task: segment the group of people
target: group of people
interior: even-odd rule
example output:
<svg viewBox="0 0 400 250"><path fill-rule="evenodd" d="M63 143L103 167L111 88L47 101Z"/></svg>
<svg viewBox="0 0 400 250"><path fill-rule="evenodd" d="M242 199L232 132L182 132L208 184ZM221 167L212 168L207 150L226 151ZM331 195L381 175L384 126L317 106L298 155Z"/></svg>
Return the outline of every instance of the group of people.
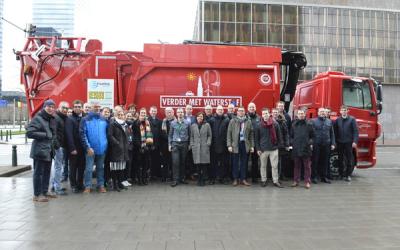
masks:
<svg viewBox="0 0 400 250"><path fill-rule="evenodd" d="M306 120L306 110L298 109L293 120L284 110L284 102L278 102L274 109L263 108L260 116L256 111L256 104L249 103L246 111L244 106L235 107L232 103L227 108L227 113L221 105L216 107L206 106L203 111L194 115L192 106L174 109L169 107L165 109L165 119L158 118L158 109L154 106L137 110L134 104L127 107L117 106L112 110L106 106L102 108L99 102L85 103L77 100L72 103L72 113L68 102L61 101L56 111L56 103L50 99L45 101L43 107L27 126L27 136L33 139L31 154L34 170L33 175L34 201L46 202L51 198L67 194L62 182L68 179L73 193L92 193L94 165L96 174L96 185L98 192L104 193L108 190L120 191L133 184L146 185L152 180L160 179L174 187L180 184L188 184L188 180L197 180L198 186L211 185L216 183L249 186L260 181L262 187L267 186L270 174L274 186L283 188L281 181L293 174L293 187L298 186L303 176L306 188L310 188L311 183L325 182L330 184L329 167L330 152L336 147L339 155L339 175L349 182L353 161L352 149L357 147L358 131L355 119L348 115L348 108L342 105L340 115L334 122L329 119L329 111L325 108L318 109L318 117ZM252 181L248 182L248 172Z"/></svg>

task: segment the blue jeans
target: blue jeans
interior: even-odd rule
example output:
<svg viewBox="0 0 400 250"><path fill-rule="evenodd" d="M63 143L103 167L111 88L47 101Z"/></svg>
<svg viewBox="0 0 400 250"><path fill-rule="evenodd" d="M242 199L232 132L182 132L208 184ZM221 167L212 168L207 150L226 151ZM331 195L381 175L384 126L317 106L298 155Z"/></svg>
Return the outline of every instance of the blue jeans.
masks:
<svg viewBox="0 0 400 250"><path fill-rule="evenodd" d="M65 163L65 149L61 147L55 151L55 158L53 168L54 166L54 171L52 175L52 179L51 184L52 182L52 187L54 187L55 192L60 192L62 188L61 182L62 178L62 174Z"/></svg>
<svg viewBox="0 0 400 250"><path fill-rule="evenodd" d="M247 151L246 153L245 143L246 142L242 141L240 142L239 143L239 153L233 153L233 166L232 173L233 177L236 181L239 177L241 182L246 179L247 166L248 156Z"/></svg>
<svg viewBox="0 0 400 250"><path fill-rule="evenodd" d="M33 181L34 195L37 196L41 195L46 195L48 191L50 177L51 167L51 161L34 160L33 163L34 167L33 176Z"/></svg>
<svg viewBox="0 0 400 250"><path fill-rule="evenodd" d="M93 167L94 163L96 165L97 183L97 188L104 187L104 166L105 154L101 155L94 155L90 156L86 154L86 165L84 175L84 184L85 188L91 188L92 184L92 179Z"/></svg>

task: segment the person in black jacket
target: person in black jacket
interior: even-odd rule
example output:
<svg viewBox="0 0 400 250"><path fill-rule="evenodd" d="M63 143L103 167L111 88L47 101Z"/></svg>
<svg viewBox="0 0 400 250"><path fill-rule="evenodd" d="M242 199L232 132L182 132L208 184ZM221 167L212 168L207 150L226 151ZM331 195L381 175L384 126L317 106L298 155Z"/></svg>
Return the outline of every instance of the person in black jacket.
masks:
<svg viewBox="0 0 400 250"><path fill-rule="evenodd" d="M305 110L298 110L297 115L298 119L293 122L292 127L290 134L290 142L292 149L292 155L294 159L294 181L291 187L297 187L300 181L301 171L301 166L304 165L304 178L305 186L308 190L310 188L311 176L311 158L313 146L314 129L310 123L306 119Z"/></svg>
<svg viewBox="0 0 400 250"><path fill-rule="evenodd" d="M68 102L62 101L59 104L58 109L55 114L55 118L57 125L57 142L58 142L56 147L54 165L53 163L54 170L51 183L52 189L58 195L65 195L67 194L63 188L61 183L63 178L62 173L66 164L65 153L66 144L65 135L65 122L67 118L67 114L69 106Z"/></svg>
<svg viewBox="0 0 400 250"><path fill-rule="evenodd" d="M149 111L150 115L148 118L148 120L150 124L154 142L154 149L150 152L151 156L151 168L150 170L151 178L160 178L161 176L161 164L160 160L161 154L160 149L161 131L162 121L157 117L157 113L158 111L156 106L152 106Z"/></svg>
<svg viewBox="0 0 400 250"><path fill-rule="evenodd" d="M351 181L351 177L352 165L354 162L353 148L357 148L357 146L359 135L358 129L356 121L354 117L348 115L348 107L343 105L340 109L341 116L334 121L334 128L338 154L339 160L339 178L345 178L346 181ZM344 173L344 168L346 170Z"/></svg>
<svg viewBox="0 0 400 250"><path fill-rule="evenodd" d="M82 146L79 132L79 128L80 122L83 116L83 103L79 100L73 101L73 111L72 115L67 118L65 124L66 139L67 145L66 152L67 156L68 154L70 167L69 174L69 178L72 192L77 193L84 190L83 180L83 176L85 168L85 156L84 151Z"/></svg>
<svg viewBox="0 0 400 250"><path fill-rule="evenodd" d="M32 120L28 125L26 129L28 138L34 139L31 148L30 156L33 160L33 182L34 192L33 201L40 202L47 202L49 198L55 198L56 196L48 191L52 160L55 154L55 147L57 142L56 133L56 122L53 115L55 111L55 102L50 99L44 102L43 106L43 110L39 111L37 115Z"/></svg>
<svg viewBox="0 0 400 250"><path fill-rule="evenodd" d="M169 107L168 107L166 108L165 109L165 117L162 124L161 138L161 152L162 158L161 156L162 162L161 174L162 176L162 182L167 182L168 180L169 182L172 177L172 160L171 153L168 148L168 137L170 130L171 122L175 120L174 112L173 108Z"/></svg>
<svg viewBox="0 0 400 250"><path fill-rule="evenodd" d="M314 129L313 148L312 171L312 182L316 185L318 176L322 182L330 184L331 183L327 178L327 169L329 166L329 161L330 151L335 149L335 138L334 134L333 127L331 120L326 118L325 108L318 108L318 117L311 120Z"/></svg>
<svg viewBox="0 0 400 250"><path fill-rule="evenodd" d="M260 175L259 166L259 157L257 152L258 150L259 149L255 148L254 152L250 153L251 161L251 171L252 183L257 183ZM248 104L248 109L247 118L251 121L253 129L253 134L256 129L257 129L259 125L261 120L260 116L256 113L256 107L255 103L252 102Z"/></svg>
<svg viewBox="0 0 400 250"><path fill-rule="evenodd" d="M229 180L228 179L229 168L228 167L229 161L228 157L229 157L228 151L226 146L227 142L227 131L230 119L224 115L224 110L222 106L217 106L215 115L210 121L212 133L211 158L211 163L210 168L208 172L209 176L209 184L214 184L217 177L220 184L228 184Z"/></svg>
<svg viewBox="0 0 400 250"><path fill-rule="evenodd" d="M275 120L278 124L279 125L282 136L282 142L279 146L279 164L278 162L279 177L282 181L287 180L287 176L291 176L291 168L289 150L289 130L287 125L287 121L284 115L280 113L279 114L279 109L276 108L272 109L272 115Z"/></svg>
<svg viewBox="0 0 400 250"><path fill-rule="evenodd" d="M139 138L136 137L134 140L139 140L139 152L138 157L139 157L138 161L139 165L137 174L138 180L138 185L148 185L149 177L149 173L151 165L151 151L154 150L154 143L153 136L150 123L147 118L147 113L145 108L141 108L139 112L139 116L135 126L136 126L139 131Z"/></svg>
<svg viewBox="0 0 400 250"><path fill-rule="evenodd" d="M107 137L109 142L110 154L110 164L111 176L113 183L113 189L118 192L122 189L127 189L123 184L122 186L123 171L125 170L127 161L129 160L128 141L128 126L125 120L125 115L124 111L117 111L116 116L110 123L108 129L108 133Z"/></svg>

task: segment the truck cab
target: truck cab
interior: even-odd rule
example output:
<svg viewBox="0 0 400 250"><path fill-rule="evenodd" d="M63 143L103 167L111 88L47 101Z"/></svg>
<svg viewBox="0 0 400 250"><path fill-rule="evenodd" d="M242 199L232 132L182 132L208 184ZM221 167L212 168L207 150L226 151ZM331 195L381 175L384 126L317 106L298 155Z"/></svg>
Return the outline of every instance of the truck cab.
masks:
<svg viewBox="0 0 400 250"><path fill-rule="evenodd" d="M307 109L307 116L309 119L317 117L318 108L323 107L328 107L332 110L330 118L333 120L340 116L340 108L343 104L349 107L349 115L356 118L359 131L359 142L357 147L354 151L355 158L354 161L354 167L361 168L369 168L375 166L376 162L376 141L379 137L381 133L381 125L378 121L378 116L382 110L382 87L380 83L371 78L355 77L348 76L341 72L336 72L331 71L322 73L316 75L312 80L303 82L297 85L294 99L293 100L293 110L303 109ZM331 174L337 175L337 152L331 153Z"/></svg>

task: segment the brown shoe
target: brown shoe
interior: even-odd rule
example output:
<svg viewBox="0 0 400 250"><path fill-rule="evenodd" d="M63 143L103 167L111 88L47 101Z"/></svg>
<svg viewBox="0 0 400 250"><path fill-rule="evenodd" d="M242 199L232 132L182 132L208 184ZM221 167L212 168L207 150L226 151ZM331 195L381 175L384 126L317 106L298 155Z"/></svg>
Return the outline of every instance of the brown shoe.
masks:
<svg viewBox="0 0 400 250"><path fill-rule="evenodd" d="M49 201L48 198L40 196L34 196L33 199L34 202L48 202Z"/></svg>
<svg viewBox="0 0 400 250"><path fill-rule="evenodd" d="M89 188L85 188L83 192L85 194L89 194L91 191L91 189Z"/></svg>
<svg viewBox="0 0 400 250"><path fill-rule="evenodd" d="M292 187L297 187L298 186L298 182L293 182L291 186Z"/></svg>
<svg viewBox="0 0 400 250"><path fill-rule="evenodd" d="M104 187L100 187L99 190L100 193L106 193L107 192L105 188Z"/></svg>
<svg viewBox="0 0 400 250"><path fill-rule="evenodd" d="M241 183L242 183L242 185L246 186L250 186L252 185L245 180L244 179Z"/></svg>
<svg viewBox="0 0 400 250"><path fill-rule="evenodd" d="M310 189L311 186L310 183L306 183L305 186L306 189Z"/></svg>
<svg viewBox="0 0 400 250"><path fill-rule="evenodd" d="M233 186L237 186L238 185L238 181L236 180L234 180L232 184Z"/></svg>
<svg viewBox="0 0 400 250"><path fill-rule="evenodd" d="M45 195L43 196L46 198L50 199L50 198L54 199L57 198L57 195L53 193L50 192Z"/></svg>

